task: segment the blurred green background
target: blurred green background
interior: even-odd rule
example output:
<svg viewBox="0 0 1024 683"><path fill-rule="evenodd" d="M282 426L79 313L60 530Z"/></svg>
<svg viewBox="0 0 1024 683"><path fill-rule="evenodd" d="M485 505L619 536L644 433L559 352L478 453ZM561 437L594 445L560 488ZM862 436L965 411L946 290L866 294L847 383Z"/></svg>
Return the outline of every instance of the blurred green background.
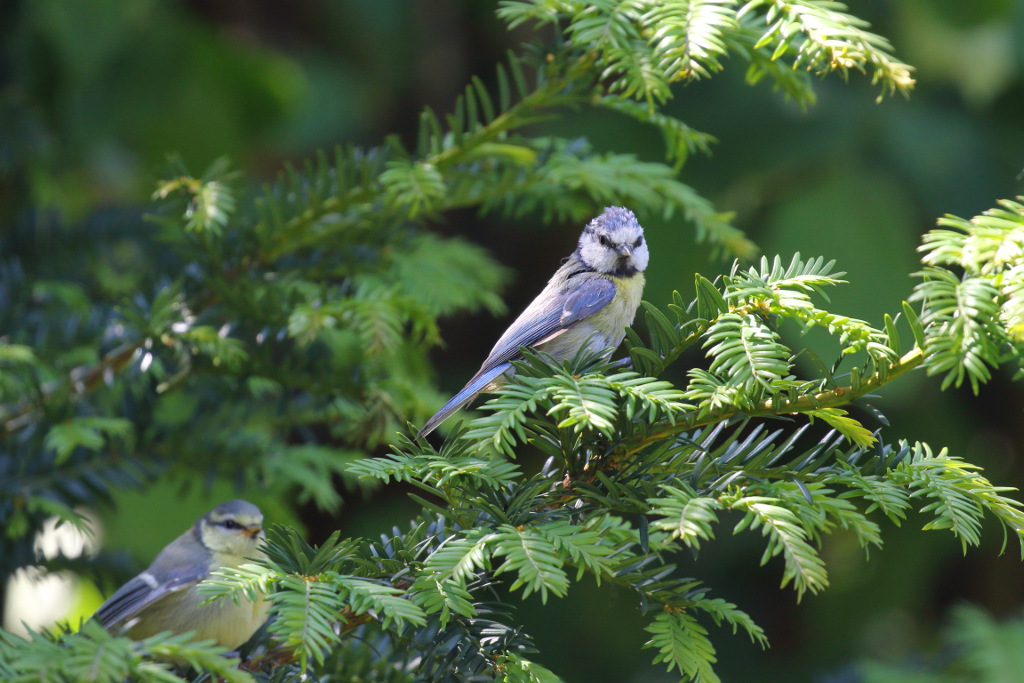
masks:
<svg viewBox="0 0 1024 683"><path fill-rule="evenodd" d="M254 184L273 177L283 166L337 143L373 144L393 131L410 140L423 105L445 113L473 73L491 83L494 63L533 35L526 27L509 34L494 17L495 0L292 0L286 3L251 0L6 0L0 6L0 258L16 254L37 277L80 279L96 297L128 296L152 282L152 228L140 219L169 152L197 170L226 153ZM712 80L679 87L669 111L719 139L712 158L690 158L680 176L729 212L767 254L835 257L852 283L832 294L834 309L878 324L910 294L919 236L945 212L969 217L1024 189L1024 3L1014 0L866 0L851 7L894 43L898 56L917 67L918 86L910 98L874 102L878 91L862 78L823 80L817 105L804 112L765 87L748 87L737 63ZM737 603L765 628L773 646L766 652L725 630L713 631L724 681L854 681L851 665L863 656L895 661L932 648L951 606L969 599L998 617L1018 615L1024 602L1024 570L1013 544L999 557L1002 539L994 525L984 546L965 555L950 534L920 533L923 520L911 518L901 529L883 523L885 547L865 560L854 539L837 533L824 546L833 586L797 605L794 592L779 589L780 567L774 562L756 571L762 544L755 535L728 536L728 519L698 559L680 558L720 596ZM875 401L903 438L926 441L982 465L994 482L1024 486L1024 390L1002 375L973 396L966 390L939 393L939 383L918 373L890 388ZM545 607L531 597L520 616L543 653L536 658L571 681L674 681L649 664L651 653L641 650L643 622L630 597L590 586ZM573 245L580 226L504 222L467 213L447 216L437 230L478 240L518 275L505 295L512 312L526 304ZM230 489L178 483L153 491L123 493L116 514L108 509L105 544L126 551L140 566ZM644 217L653 252L646 297L662 305L676 288L690 299L694 271L710 277L728 268L698 244L686 223ZM333 530L375 536L408 518L415 509L397 487L366 498L350 498L338 520L252 496L273 521L303 524L315 542ZM478 315L444 321L445 347L435 352L440 387L454 391L477 366L508 321ZM581 111L548 125L562 134L585 136L600 148L661 160L662 142L653 132L602 112Z"/></svg>

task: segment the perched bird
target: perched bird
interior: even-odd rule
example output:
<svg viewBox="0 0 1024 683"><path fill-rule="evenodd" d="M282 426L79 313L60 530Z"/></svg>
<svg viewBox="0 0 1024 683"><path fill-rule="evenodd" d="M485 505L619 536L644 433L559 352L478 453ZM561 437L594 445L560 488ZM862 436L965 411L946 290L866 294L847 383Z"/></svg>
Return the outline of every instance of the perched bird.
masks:
<svg viewBox="0 0 1024 683"><path fill-rule="evenodd" d="M263 517L258 507L244 500L233 500L219 505L201 518L187 531L163 549L149 567L114 593L93 616L108 630L126 629L130 637L140 639L166 631L177 633L194 631L197 639L211 639L233 651L246 642L265 621L268 602L242 600L239 605L228 599L221 599L206 605L200 605L206 598L198 592L197 585L213 571L223 568L233 568L264 555L257 547L264 536L262 527Z"/></svg>
<svg viewBox="0 0 1024 683"><path fill-rule="evenodd" d="M559 360L572 359L583 346L595 351L615 348L621 343L640 303L649 253L642 228L631 210L619 207L609 207L584 228L575 251L554 274L544 289L501 336L479 370L458 393L424 424L418 435L425 436L478 394L498 389L513 369L510 361L522 359L521 346L537 349Z"/></svg>

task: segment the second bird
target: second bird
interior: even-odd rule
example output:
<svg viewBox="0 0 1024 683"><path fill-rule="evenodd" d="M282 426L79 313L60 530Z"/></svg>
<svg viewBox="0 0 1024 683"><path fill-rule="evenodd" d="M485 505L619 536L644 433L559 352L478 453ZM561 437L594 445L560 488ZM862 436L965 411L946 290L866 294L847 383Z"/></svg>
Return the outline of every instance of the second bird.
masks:
<svg viewBox="0 0 1024 683"><path fill-rule="evenodd" d="M478 394L498 388L513 369L510 362L522 359L521 346L537 349L560 361L572 358L585 346L594 351L617 348L625 336L625 330L632 322L641 299L649 253L642 229L632 211L619 207L609 207L584 228L575 251L555 273L544 289L501 336L479 370L460 391L426 422L419 434L425 436Z"/></svg>
<svg viewBox="0 0 1024 683"><path fill-rule="evenodd" d="M103 627L114 632L125 630L131 638L141 639L166 631L177 633L193 631L196 639L214 639L218 644L233 650L245 643L266 620L269 603L264 600L253 602L243 599L237 604L227 597L206 605L206 597L198 592L198 585L214 571L238 567L250 559L264 557L259 545L263 539L263 515L255 505L243 500L233 500L220 505L202 517L187 531L164 548L149 567L114 593L96 612L95 617Z"/></svg>

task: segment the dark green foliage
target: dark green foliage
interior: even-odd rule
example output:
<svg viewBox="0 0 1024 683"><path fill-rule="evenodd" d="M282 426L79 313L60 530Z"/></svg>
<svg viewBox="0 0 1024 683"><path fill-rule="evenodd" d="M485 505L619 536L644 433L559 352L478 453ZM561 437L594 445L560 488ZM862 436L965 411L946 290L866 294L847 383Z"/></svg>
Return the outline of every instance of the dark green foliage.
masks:
<svg viewBox="0 0 1024 683"><path fill-rule="evenodd" d="M445 117L426 109L411 145L391 136L374 148L343 146L283 172L277 182L255 191L221 160L198 176L176 163L156 191L160 206L147 224L160 241L137 240L153 267L126 294L102 298L89 281L31 281L17 260L0 269L4 322L20 321L0 344L0 505L2 574L33 563L32 537L50 515L81 523L73 508L103 502L115 487L142 486L152 477L223 479L332 512L345 490L401 482L416 486L420 517L377 541L333 535L316 548L285 526L269 533L266 561L217 574L203 586L211 600L270 599L272 620L253 645L245 672L207 645L161 636L134 643L87 626L77 634L25 641L0 633L0 672L14 680L177 680L158 656L187 661L203 675L235 680L556 681L558 676L531 660L533 641L518 628L513 598L555 604L583 580L630 595L645 616L654 661L685 680L716 681L713 625L743 632L760 647L768 643L761 626L681 563L727 531L759 539L762 561L801 597L829 587L828 567L820 551L825 536L847 533L865 550L883 545L881 517L899 525L914 511L967 546L977 546L986 514L1024 542L1023 506L957 456L866 427L849 407L917 366L977 388L1000 362L1017 362L1024 315L1024 206L1013 201L970 222L950 217L925 238L921 281L908 304L876 326L832 309L825 291L844 282L826 258L752 259L757 249L724 215L675 176L690 154L707 151L711 138L661 110L676 81L711 77L728 57L747 62L747 81L767 80L804 106L815 100L809 73L864 71L887 93L911 88L910 68L893 58L888 43L836 2L697 1L553 2L502 2L498 14L511 26L538 25L554 42L528 46L498 66L493 90L474 77ZM437 318L460 311L503 310L497 291L507 275L489 255L463 239L440 239L429 227L453 209L580 223L608 203L628 205L641 216L683 217L717 252L745 258L715 282L698 275L692 294L675 293L665 310L645 302L640 317L647 334L628 332L625 363L585 353L563 364L530 352L479 417L451 431L441 447L400 435L439 403L425 354L440 341ZM535 123L584 106L610 110L655 127L666 141L666 164L597 149L589 140L538 134ZM813 329L824 331L832 350L826 359L787 339ZM664 378L685 359L687 371L679 386Z"/></svg>
<svg viewBox="0 0 1024 683"><path fill-rule="evenodd" d="M226 657L225 648L212 645L209 641L192 642L188 634L179 635L163 634L137 641L111 635L96 623L87 623L79 632L51 638L40 634L32 634L31 646L15 636L0 631L0 675L10 682L55 681L94 681L98 683L119 683L127 679L141 681L167 683L190 680L175 673L168 659L173 659L232 683L245 683L253 680L250 676L236 668L239 659Z"/></svg>
<svg viewBox="0 0 1024 683"><path fill-rule="evenodd" d="M995 620L976 607L961 605L952 610L952 616L944 630L942 652L927 652L925 657L917 657L914 662L894 663L878 661L864 661L857 666L862 683L1008 683L1017 679L1024 664L1024 621L1020 617L1000 622Z"/></svg>

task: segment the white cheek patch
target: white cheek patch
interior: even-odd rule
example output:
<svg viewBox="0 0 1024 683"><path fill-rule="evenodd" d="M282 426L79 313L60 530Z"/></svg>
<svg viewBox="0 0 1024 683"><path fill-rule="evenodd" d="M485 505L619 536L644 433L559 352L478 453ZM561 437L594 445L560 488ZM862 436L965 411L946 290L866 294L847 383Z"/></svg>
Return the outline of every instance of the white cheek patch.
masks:
<svg viewBox="0 0 1024 683"><path fill-rule="evenodd" d="M635 250L632 256L632 261L637 270L642 272L646 270L649 262L649 251L646 242L640 246L641 247Z"/></svg>
<svg viewBox="0 0 1024 683"><path fill-rule="evenodd" d="M587 265L591 267L596 267L596 262L600 256L600 249L593 239L585 239L580 247L580 252L581 260Z"/></svg>
<svg viewBox="0 0 1024 683"><path fill-rule="evenodd" d="M618 255L612 251L600 244L596 238L591 236L584 240L580 248L580 257L584 264L599 272L607 272L613 268Z"/></svg>

